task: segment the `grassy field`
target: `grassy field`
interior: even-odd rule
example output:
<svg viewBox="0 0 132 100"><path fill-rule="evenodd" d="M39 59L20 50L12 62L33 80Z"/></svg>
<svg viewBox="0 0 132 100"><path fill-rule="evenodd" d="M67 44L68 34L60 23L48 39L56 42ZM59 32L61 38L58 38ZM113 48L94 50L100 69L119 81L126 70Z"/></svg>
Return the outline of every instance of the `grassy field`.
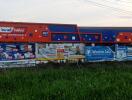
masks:
<svg viewBox="0 0 132 100"><path fill-rule="evenodd" d="M132 100L132 62L106 62L102 63L90 63L78 65L76 64L61 64L63 65L53 64L39 65L39 67L33 68L7 69L2 69L0 73L0 100Z"/></svg>

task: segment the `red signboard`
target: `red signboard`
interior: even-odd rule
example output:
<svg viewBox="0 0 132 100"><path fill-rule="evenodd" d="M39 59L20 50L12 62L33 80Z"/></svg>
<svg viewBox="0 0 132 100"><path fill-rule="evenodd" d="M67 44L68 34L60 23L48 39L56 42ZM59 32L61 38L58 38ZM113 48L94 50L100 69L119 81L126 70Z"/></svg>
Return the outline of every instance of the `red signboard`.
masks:
<svg viewBox="0 0 132 100"><path fill-rule="evenodd" d="M29 23L23 23L7 22L0 22L0 42L43 42L47 43L52 41L51 40L50 31L48 29L48 25L46 24ZM46 34L46 35L44 34L45 32Z"/></svg>

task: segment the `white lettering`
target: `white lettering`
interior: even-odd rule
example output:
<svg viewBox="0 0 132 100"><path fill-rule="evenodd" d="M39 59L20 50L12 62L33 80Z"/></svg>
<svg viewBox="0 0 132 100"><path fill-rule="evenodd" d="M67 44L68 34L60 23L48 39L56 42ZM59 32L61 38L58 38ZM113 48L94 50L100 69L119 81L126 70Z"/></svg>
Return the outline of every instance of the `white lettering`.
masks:
<svg viewBox="0 0 132 100"><path fill-rule="evenodd" d="M107 54L110 54L111 52L107 50L100 51L94 50L90 52L94 53L92 54L105 54L103 53Z"/></svg>
<svg viewBox="0 0 132 100"><path fill-rule="evenodd" d="M19 28L7 27L0 27L0 32L3 33L24 33L25 31L25 29L23 28Z"/></svg>
<svg viewBox="0 0 132 100"><path fill-rule="evenodd" d="M13 31L13 32L18 33L24 33L25 30L21 28L15 28Z"/></svg>
<svg viewBox="0 0 132 100"><path fill-rule="evenodd" d="M13 27L0 27L0 32L6 33L10 33L13 32Z"/></svg>

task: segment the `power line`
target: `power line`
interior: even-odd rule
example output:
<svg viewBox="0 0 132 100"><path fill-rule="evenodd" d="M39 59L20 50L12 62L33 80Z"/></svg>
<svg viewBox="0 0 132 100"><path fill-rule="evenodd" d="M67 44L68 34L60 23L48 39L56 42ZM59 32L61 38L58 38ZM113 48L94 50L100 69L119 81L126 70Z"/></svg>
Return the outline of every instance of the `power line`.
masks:
<svg viewBox="0 0 132 100"><path fill-rule="evenodd" d="M124 3L128 3L132 4L132 2L127 0L128 1L119 0L115 0L115 1Z"/></svg>
<svg viewBox="0 0 132 100"><path fill-rule="evenodd" d="M121 11L127 13L132 14L132 12L130 11L129 11L122 9L111 6L110 6L100 3L93 1L87 0L87 1L97 5L99 5L103 7L112 8L110 9Z"/></svg>
<svg viewBox="0 0 132 100"><path fill-rule="evenodd" d="M122 15L126 17L124 18L129 17L129 19L132 19L132 13L129 12L129 13L125 11L122 11L122 9L117 9L119 8L116 9L110 6L110 7L106 5L100 4L99 4L96 2L93 3L92 1L88 1L88 2L94 4L92 5L105 9L103 8L108 8L114 11L115 12L110 12L113 14L117 16L118 15L119 15L118 18L120 17L121 18L120 16L123 14L124 14L126 15ZM117 11L118 11L118 12L117 13ZM119 13L119 11L120 11L120 12ZM107 15L108 15L108 14L107 13ZM122 16L122 18L123 18L123 17Z"/></svg>
<svg viewBox="0 0 132 100"><path fill-rule="evenodd" d="M129 11L122 9L110 6L96 2L88 0L85 0L88 2L94 4L94 5L99 7L104 8L104 7L107 8L112 9L110 10L121 12L125 14L130 15L132 16L132 12L130 11Z"/></svg>
<svg viewBox="0 0 132 100"><path fill-rule="evenodd" d="M123 7L132 7L132 6L129 5L128 4L127 2L122 2L120 1L120 2L119 1L115 2L119 4L123 4ZM104 3L113 3L115 1L112 2L108 0L105 0L105 1L104 0L101 0L101 2L104 2ZM132 4L132 2L131 3ZM115 0L116 1L116 0ZM127 5L126 5L127 4Z"/></svg>

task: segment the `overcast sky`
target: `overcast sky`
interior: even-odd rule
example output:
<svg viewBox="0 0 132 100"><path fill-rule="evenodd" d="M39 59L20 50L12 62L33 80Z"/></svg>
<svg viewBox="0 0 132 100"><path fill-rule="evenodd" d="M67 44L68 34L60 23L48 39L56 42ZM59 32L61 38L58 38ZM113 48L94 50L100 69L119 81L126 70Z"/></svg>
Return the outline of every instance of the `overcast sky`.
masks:
<svg viewBox="0 0 132 100"><path fill-rule="evenodd" d="M8 21L27 22L32 22L51 23L66 23L77 24L81 26L132 26L132 0L0 0L0 21Z"/></svg>

